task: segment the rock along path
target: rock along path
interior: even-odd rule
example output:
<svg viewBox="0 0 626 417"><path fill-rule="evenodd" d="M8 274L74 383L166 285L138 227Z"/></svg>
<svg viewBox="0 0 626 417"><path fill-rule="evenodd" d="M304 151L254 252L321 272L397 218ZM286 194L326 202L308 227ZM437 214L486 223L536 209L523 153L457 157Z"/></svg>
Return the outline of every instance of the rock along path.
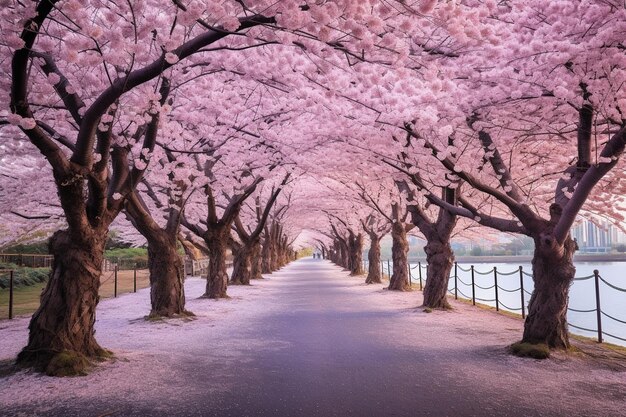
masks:
<svg viewBox="0 0 626 417"><path fill-rule="evenodd" d="M626 372L611 369L583 355L561 355L546 361L515 358L506 353L506 345L521 337L522 321L457 302L453 311L427 313L416 307L421 304L421 292L399 293L382 290L383 285L364 285L364 277L351 277L326 261L305 259L292 264L249 287L229 287L230 300L200 300L205 281L194 277L186 282L188 308L198 315L194 321L169 320L153 323L141 319L149 310L149 290L103 301L98 309L97 336L100 343L116 353L118 360L101 365L87 377L57 379L23 371L0 378L0 415L30 416L454 416L626 416ZM0 360L6 362L14 357L26 341L28 317L0 323Z"/></svg>

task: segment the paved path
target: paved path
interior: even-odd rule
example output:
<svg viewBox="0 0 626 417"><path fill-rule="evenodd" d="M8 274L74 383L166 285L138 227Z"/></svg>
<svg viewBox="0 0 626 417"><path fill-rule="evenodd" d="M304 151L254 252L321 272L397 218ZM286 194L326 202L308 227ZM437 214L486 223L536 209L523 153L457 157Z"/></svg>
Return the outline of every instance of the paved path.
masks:
<svg viewBox="0 0 626 417"><path fill-rule="evenodd" d="M626 373L606 369L584 357L561 357L541 362L508 356L505 346L520 336L522 321L458 303L452 312L427 313L418 308L421 292L397 293L382 290L382 285L368 286L325 261L306 259L293 264L250 287L229 287L233 300L218 301L198 300L204 282L198 279L186 283L190 309L198 314L198 319L184 324L176 320L154 325L138 319L147 307L145 291L102 303L97 332L101 344L116 351L120 361L104 365L88 377L61 380L21 373L0 379L0 415L46 415L117 416L176 415L225 416L626 416ZM3 336L11 332L25 338L24 323L0 329L0 350Z"/></svg>

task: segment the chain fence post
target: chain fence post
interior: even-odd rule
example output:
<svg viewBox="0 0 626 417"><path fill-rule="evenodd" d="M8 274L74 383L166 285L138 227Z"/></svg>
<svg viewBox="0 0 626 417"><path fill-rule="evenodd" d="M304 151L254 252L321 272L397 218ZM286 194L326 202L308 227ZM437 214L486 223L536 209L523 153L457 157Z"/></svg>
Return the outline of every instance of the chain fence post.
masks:
<svg viewBox="0 0 626 417"><path fill-rule="evenodd" d="M495 285L494 290L495 288L496 311L499 311L499 303L498 286L497 269L498 268L494 266L494 281Z"/></svg>
<svg viewBox="0 0 626 417"><path fill-rule="evenodd" d="M409 278L410 287L412 287L412 271L410 262L408 262L408 266Z"/></svg>
<svg viewBox="0 0 626 417"><path fill-rule="evenodd" d="M387 268L389 278L391 281L391 274L392 276L391 272L390 261L391 260L387 259L387 266L388 270Z"/></svg>
<svg viewBox="0 0 626 417"><path fill-rule="evenodd" d="M455 300L458 300L458 265L456 261L455 260L454 267L454 276L455 280L454 285L455 285L454 289L455 293Z"/></svg>
<svg viewBox="0 0 626 417"><path fill-rule="evenodd" d="M116 263L114 270L114 295L115 299L117 297L118 281L118 266Z"/></svg>
<svg viewBox="0 0 626 417"><path fill-rule="evenodd" d="M598 343L603 343L602 321L601 317L602 313L600 299L599 275L599 271L596 269L592 272L594 273L595 289L596 304L597 322L597 333Z"/></svg>
<svg viewBox="0 0 626 417"><path fill-rule="evenodd" d="M14 292L14 271L10 269L9 274L9 319L13 319L13 314Z"/></svg>
<svg viewBox="0 0 626 417"><path fill-rule="evenodd" d="M133 272L133 292L136 293L137 291L137 265L136 263Z"/></svg>
<svg viewBox="0 0 626 417"><path fill-rule="evenodd" d="M422 273L421 262L418 262L419 276L420 290L423 290L422 275Z"/></svg>
<svg viewBox="0 0 626 417"><path fill-rule="evenodd" d="M524 271L522 266L520 264L519 271L519 280L520 292L520 296L522 300L522 318L525 319L526 317L526 301L524 301Z"/></svg>
<svg viewBox="0 0 626 417"><path fill-rule="evenodd" d="M472 291L472 302L474 306L476 304L475 299L475 280L474 269L474 265L471 265L471 273Z"/></svg>

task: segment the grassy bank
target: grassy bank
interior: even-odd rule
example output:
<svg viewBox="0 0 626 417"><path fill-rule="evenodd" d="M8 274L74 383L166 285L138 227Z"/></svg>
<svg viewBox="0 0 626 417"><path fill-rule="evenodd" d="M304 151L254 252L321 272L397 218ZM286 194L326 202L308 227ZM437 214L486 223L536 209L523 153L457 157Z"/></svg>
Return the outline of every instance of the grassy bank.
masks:
<svg viewBox="0 0 626 417"><path fill-rule="evenodd" d="M13 312L14 316L25 315L32 314L39 306L41 293L46 284L46 282L24 287L14 288L14 297ZM118 295L125 293L133 292L134 288L134 275L132 270L127 271L118 271L117 291ZM114 296L115 288L115 276L113 271L102 273L99 294L101 298L108 298ZM0 289L0 320L8 319L9 301L9 289ZM137 270L137 290L150 286L148 270Z"/></svg>

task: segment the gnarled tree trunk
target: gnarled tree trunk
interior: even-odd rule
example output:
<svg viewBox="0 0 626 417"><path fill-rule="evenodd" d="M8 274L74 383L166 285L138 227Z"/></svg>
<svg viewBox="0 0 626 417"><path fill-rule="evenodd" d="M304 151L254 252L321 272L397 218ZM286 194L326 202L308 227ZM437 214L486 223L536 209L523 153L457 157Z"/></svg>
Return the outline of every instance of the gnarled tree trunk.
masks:
<svg viewBox="0 0 626 417"><path fill-rule="evenodd" d="M259 240L258 240L252 244L252 248L250 258L251 264L250 275L250 279L263 279L262 272L262 259L261 254L262 248Z"/></svg>
<svg viewBox="0 0 626 417"><path fill-rule="evenodd" d="M358 275L362 275L364 273L363 268L362 254L363 248L363 237L360 233L355 235L351 233L350 240L350 266L351 271L350 275L354 276Z"/></svg>
<svg viewBox="0 0 626 417"><path fill-rule="evenodd" d="M145 237L148 243L148 266L150 275L151 293L151 311L149 317L172 317L178 315L191 315L191 313L185 310L184 278L184 265L182 257L177 253L177 240L185 241L178 236L179 227L178 223L180 211L170 206L167 225L163 228L155 222L139 195L133 193L126 202L126 210L130 220L138 231ZM185 242L182 246L196 248L191 242Z"/></svg>
<svg viewBox="0 0 626 417"><path fill-rule="evenodd" d="M18 355L17 364L29 366L52 375L63 376L64 368L68 367L67 360L82 361L108 356L108 352L101 348L94 338L94 328L96 309L99 298L98 294L105 244L108 232L106 228L95 230L89 229L79 233L73 233L68 230L57 231L50 239L49 248L54 260L48 282L41 296L41 304L32 317L29 326L30 331L28 343Z"/></svg>
<svg viewBox="0 0 626 417"><path fill-rule="evenodd" d="M382 276L380 268L381 260L380 243L380 239L377 235L373 233L369 235L371 242L370 247L368 254L368 274L365 282L368 284L378 283L382 283Z"/></svg>
<svg viewBox="0 0 626 417"><path fill-rule="evenodd" d="M250 285L251 272L250 274L251 266L251 252L249 247L244 244L239 246L236 251L233 250L234 259L233 262L233 272L231 278L230 283L236 285Z"/></svg>
<svg viewBox="0 0 626 417"><path fill-rule="evenodd" d="M214 230L210 230L206 233L205 242L209 250L209 265L208 269L206 290L204 297L213 299L228 298L227 292L228 278L226 263L226 256L229 228L221 227Z"/></svg>
<svg viewBox="0 0 626 417"><path fill-rule="evenodd" d="M568 236L564 244L560 246L548 233L535 238L535 250L532 263L533 269L534 290L528 306L528 315L525 322L522 342L536 344L543 343L552 348L569 348L568 328L566 319L569 289L574 278L576 269L573 264L573 256L576 249L576 243Z"/></svg>
<svg viewBox="0 0 626 417"><path fill-rule="evenodd" d="M347 246L341 242L339 246L340 260L340 265L345 269L350 269L349 252Z"/></svg>
<svg viewBox="0 0 626 417"><path fill-rule="evenodd" d="M271 249L272 244L267 227L264 233L264 237L261 256L262 258L261 264L262 268L261 272L264 274L272 274L271 263L271 255L272 247Z"/></svg>
<svg viewBox="0 0 626 417"><path fill-rule="evenodd" d="M145 234L148 240L148 264L150 276L151 292L151 308L150 317L171 317L182 314L186 315L191 314L185 310L184 275L184 269L183 260L177 251L176 238L175 234L170 236L165 231L153 232L149 235Z"/></svg>
<svg viewBox="0 0 626 417"><path fill-rule="evenodd" d="M409 249L405 226L402 222L393 222L391 230L392 242L392 250L393 270L388 289L400 291L406 291L410 290L408 270L408 253Z"/></svg>
<svg viewBox="0 0 626 417"><path fill-rule="evenodd" d="M427 242L425 249L428 264L427 271L427 279L423 294L424 298L423 305L425 307L441 309L449 309L450 306L447 300L447 293L449 276L454 260L454 255L449 240L443 240L436 236L426 236Z"/></svg>
<svg viewBox="0 0 626 417"><path fill-rule="evenodd" d="M278 249L275 244L272 244L271 248L270 249L270 267L271 273L280 269L280 267L278 259Z"/></svg>

